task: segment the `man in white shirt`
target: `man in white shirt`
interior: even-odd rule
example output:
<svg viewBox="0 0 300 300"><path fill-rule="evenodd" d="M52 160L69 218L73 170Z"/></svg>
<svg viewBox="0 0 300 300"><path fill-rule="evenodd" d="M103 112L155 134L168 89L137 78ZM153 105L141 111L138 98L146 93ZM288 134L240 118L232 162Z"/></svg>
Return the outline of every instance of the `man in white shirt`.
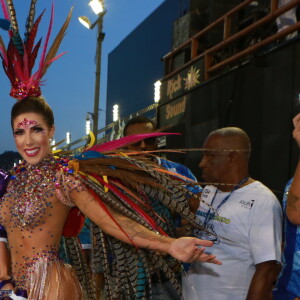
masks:
<svg viewBox="0 0 300 300"><path fill-rule="evenodd" d="M202 198L208 205L201 204L197 211L198 217L214 235L209 235L196 231L196 236L212 240L216 243L209 251L214 254L223 262L223 266L211 266L194 263L183 278L183 294L185 299L194 300L264 300L271 299L271 291L278 274L281 252L282 225L281 206L274 194L263 184L249 177L248 164L251 148L249 138L243 130L233 127L228 127L213 131L207 138L204 144L204 149L203 157L199 165L202 170L202 176L207 184L202 193Z"/></svg>

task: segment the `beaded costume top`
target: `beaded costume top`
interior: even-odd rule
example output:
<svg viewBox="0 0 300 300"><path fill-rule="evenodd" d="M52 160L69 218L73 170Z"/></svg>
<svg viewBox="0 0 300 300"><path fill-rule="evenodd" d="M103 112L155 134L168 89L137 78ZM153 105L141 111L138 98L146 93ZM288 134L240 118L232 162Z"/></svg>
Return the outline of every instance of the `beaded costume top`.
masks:
<svg viewBox="0 0 300 300"><path fill-rule="evenodd" d="M34 272L34 264L41 258L51 261L58 259L58 250L62 229L72 203L68 203L66 195L71 190L75 188L80 189L81 184L75 177L68 173L67 160L63 159L59 159L49 156L36 166L31 166L24 161L18 166L13 169L13 175L5 195L0 202L0 222L6 229L8 235L9 247L12 255L12 267L13 277L17 287L28 288L28 272Z"/></svg>

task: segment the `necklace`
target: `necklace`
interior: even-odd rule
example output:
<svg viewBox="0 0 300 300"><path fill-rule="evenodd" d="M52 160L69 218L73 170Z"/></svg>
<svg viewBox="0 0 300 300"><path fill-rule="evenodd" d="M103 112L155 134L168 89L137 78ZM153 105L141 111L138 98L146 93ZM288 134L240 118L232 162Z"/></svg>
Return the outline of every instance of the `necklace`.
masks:
<svg viewBox="0 0 300 300"><path fill-rule="evenodd" d="M214 218L216 214L220 207L226 203L234 191L235 191L245 183L249 178L249 176L248 176L244 178L236 185L234 187L230 192L229 194L224 197L226 198L224 198L213 212L211 212L211 208L208 211L204 221L204 226L206 226L210 220ZM217 189L214 195L210 205L212 207L215 199L218 192L218 189Z"/></svg>

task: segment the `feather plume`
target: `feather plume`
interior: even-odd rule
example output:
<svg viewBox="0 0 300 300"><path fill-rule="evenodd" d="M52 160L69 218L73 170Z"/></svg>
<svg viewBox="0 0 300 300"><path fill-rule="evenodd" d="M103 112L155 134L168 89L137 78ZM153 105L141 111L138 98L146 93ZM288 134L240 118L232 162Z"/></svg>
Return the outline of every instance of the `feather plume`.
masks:
<svg viewBox="0 0 300 300"><path fill-rule="evenodd" d="M72 7L64 23L56 37L50 49L49 50L45 59L45 62L48 64L44 66L42 72L42 77L43 77L50 65L49 61L52 61L55 57L61 43L63 39L69 24L72 16L73 8L74 7Z"/></svg>
<svg viewBox="0 0 300 300"><path fill-rule="evenodd" d="M96 145L88 149L88 151L92 151L103 152L119 149L126 146L127 145L140 141L146 138L163 136L168 135L181 135L178 133L168 133L154 132L152 133L142 134L130 135L119 139L104 143L100 145Z"/></svg>
<svg viewBox="0 0 300 300"><path fill-rule="evenodd" d="M17 21L16 14L13 2L12 0L6 0L9 16L9 18L11 23L11 27L14 33L15 34L19 32L19 30Z"/></svg>
<svg viewBox="0 0 300 300"><path fill-rule="evenodd" d="M28 35L27 35L25 44L26 52L30 54L32 50L36 36L37 31L41 20L44 14L45 10L44 10L37 19L34 23L30 32L28 32Z"/></svg>
<svg viewBox="0 0 300 300"><path fill-rule="evenodd" d="M203 229L196 216L190 212L186 198L188 191L185 186L189 184L170 172L165 173L153 162L145 158L141 160L130 157L105 155L97 152L101 148L97 146L83 153L72 166L77 168L83 182L87 187L92 189L104 205L133 220L153 231L161 228L174 238L175 234L170 214L170 210L177 212L196 228ZM105 287L107 299L151 299L151 274L161 272L161 277L170 281L176 291L181 294L180 286L176 280L177 271L172 267L177 265L176 260L142 249L137 249L133 246L124 243L104 234L101 229L97 229L96 243L101 243L97 248L95 255L97 262L102 259L106 283ZM117 148L121 145L126 145L128 140L108 145L107 149ZM141 135L139 139L146 139L150 135ZM169 211L169 215L164 212L161 207ZM102 179L102 176L107 176L107 181ZM104 187L109 188L106 193Z"/></svg>
<svg viewBox="0 0 300 300"><path fill-rule="evenodd" d="M0 42L1 52L4 53L6 52L6 47L3 40L1 34L0 36Z"/></svg>
<svg viewBox="0 0 300 300"><path fill-rule="evenodd" d="M96 175L93 176L103 185L107 187L116 195L124 201L134 209L137 213L141 215L141 216L153 229L154 230L158 231L161 234L167 236L167 234L160 228L156 225L153 219L149 216L137 205L128 197L119 190L112 185L107 183L98 176Z"/></svg>
<svg viewBox="0 0 300 300"><path fill-rule="evenodd" d="M26 29L25 38L25 42L26 44L29 35L32 29L32 27L34 22L35 14L35 8L37 0L31 0L30 8L29 11L28 16L26 22Z"/></svg>
<svg viewBox="0 0 300 300"><path fill-rule="evenodd" d="M42 51L40 60L39 67L38 71L36 73L36 77L38 78L42 78L42 70L44 66L46 53L48 44L52 29L54 16L54 4L52 3L51 13L50 22L47 34L46 35L45 42L43 47L43 51Z"/></svg>
<svg viewBox="0 0 300 300"><path fill-rule="evenodd" d="M0 0L1 1L1 5L2 9L5 19L10 20L9 11L8 13L7 7L5 1L6 0Z"/></svg>
<svg viewBox="0 0 300 300"><path fill-rule="evenodd" d="M28 63L28 68L30 71L30 73L32 69L33 69L39 49L42 41L42 37L35 46L29 58Z"/></svg>
<svg viewBox="0 0 300 300"><path fill-rule="evenodd" d="M52 3L50 22L41 54L37 71L32 76L32 72L41 44L41 39L34 47L35 39L39 25L44 12L43 12L34 23L36 0L32 0L27 20L25 37L23 42L19 33L14 6L12 0L7 0L7 6L5 5L4 0L0 0L4 14L11 20L11 30L9 31L11 39L7 48L6 55L4 54L5 48L0 45L2 54L1 56L4 70L10 80L12 85L10 95L18 100L20 100L28 96L40 97L41 93L40 86L42 85L41 80L50 64L55 60L65 53L63 53L55 57L56 53L61 42L71 17L71 13L69 13L68 17L56 39L53 48L51 46L50 56L46 55L51 32L52 30L54 14L54 6ZM8 11L6 8L8 5Z"/></svg>
<svg viewBox="0 0 300 300"><path fill-rule="evenodd" d="M87 299L90 300L96 300L95 284L92 278L90 267L88 265L84 256L83 256L81 247L79 241L77 237L72 237L68 238L65 238L67 254L70 259L75 270L78 278L82 286L87 293Z"/></svg>
<svg viewBox="0 0 300 300"><path fill-rule="evenodd" d="M24 53L24 51L23 42L19 32L14 30L13 28L12 30L13 34L11 38L11 39L13 42L20 55L23 55Z"/></svg>
<svg viewBox="0 0 300 300"><path fill-rule="evenodd" d="M5 19L0 19L0 28L4 30L8 31L10 27L10 21L9 21Z"/></svg>

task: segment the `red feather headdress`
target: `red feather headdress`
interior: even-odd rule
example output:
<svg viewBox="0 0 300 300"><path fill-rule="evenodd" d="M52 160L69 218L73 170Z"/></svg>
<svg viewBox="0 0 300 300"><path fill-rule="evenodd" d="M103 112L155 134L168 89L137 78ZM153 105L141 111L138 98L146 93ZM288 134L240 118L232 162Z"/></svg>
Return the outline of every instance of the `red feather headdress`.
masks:
<svg viewBox="0 0 300 300"><path fill-rule="evenodd" d="M71 19L72 9L50 48L48 52L47 51L50 36L52 28L54 12L54 5L52 4L51 18L48 31L45 40L40 58L38 69L33 75L32 71L42 42L41 38L35 45L35 40L39 24L44 13L44 11L34 22L35 14L35 5L37 0L31 0L30 10L27 19L25 36L23 41L19 32L15 9L12 0L0 0L5 19L9 20L11 24L9 31L10 40L7 49L6 48L1 37L0 38L0 54L2 61L4 70L11 83L11 88L10 95L18 100L31 96L37 97L41 95L40 87L42 78L53 61L57 59L65 53L62 53L56 56L60 44Z"/></svg>

